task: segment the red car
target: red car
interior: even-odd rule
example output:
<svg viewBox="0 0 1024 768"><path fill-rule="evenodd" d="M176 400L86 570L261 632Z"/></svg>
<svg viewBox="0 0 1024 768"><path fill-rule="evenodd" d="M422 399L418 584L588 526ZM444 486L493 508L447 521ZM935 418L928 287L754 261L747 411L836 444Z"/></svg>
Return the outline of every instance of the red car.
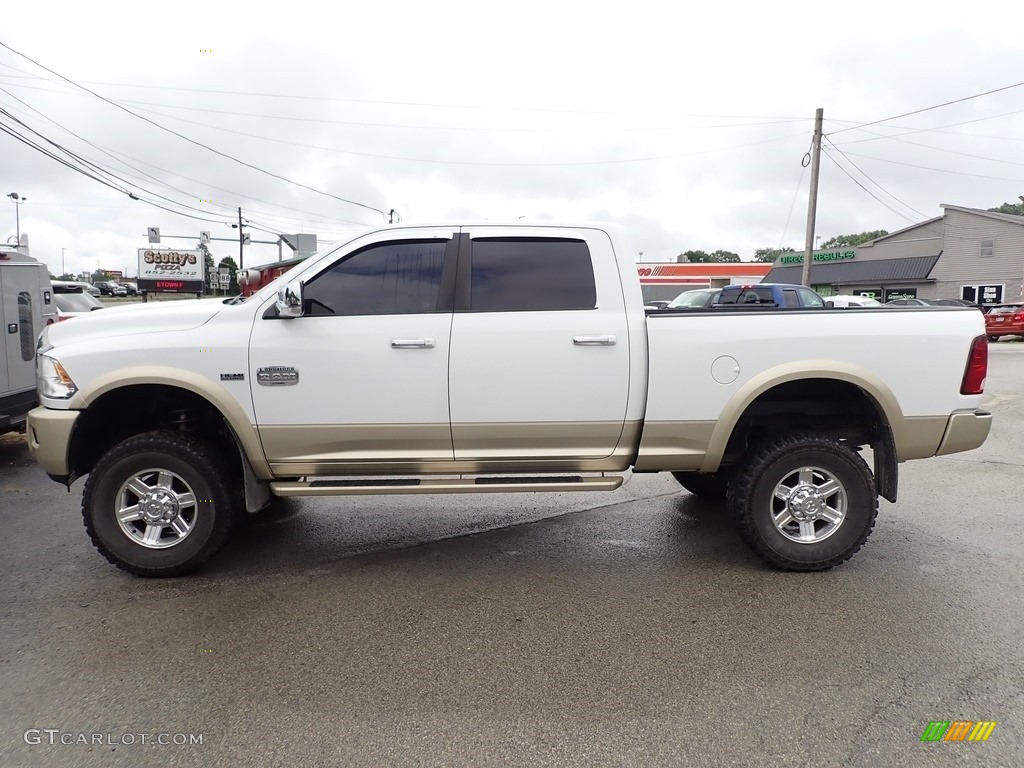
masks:
<svg viewBox="0 0 1024 768"><path fill-rule="evenodd" d="M1001 336L1016 335L1024 336L1024 303L994 305L985 315L986 333L990 342L996 342Z"/></svg>

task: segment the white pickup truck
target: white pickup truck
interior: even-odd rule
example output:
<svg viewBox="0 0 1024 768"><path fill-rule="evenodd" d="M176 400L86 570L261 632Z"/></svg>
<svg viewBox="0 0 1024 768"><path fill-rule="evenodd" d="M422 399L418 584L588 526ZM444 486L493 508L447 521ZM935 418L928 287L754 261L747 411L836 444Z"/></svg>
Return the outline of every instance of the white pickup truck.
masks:
<svg viewBox="0 0 1024 768"><path fill-rule="evenodd" d="M827 569L847 560L861 547L875 524L878 495L896 502L898 462L975 449L989 434L991 415L980 408L987 367L987 344L981 313L966 308L896 310L752 308L646 313L630 246L615 226L592 224L568 226L482 223L457 226L383 227L315 255L247 299L177 301L113 309L46 328L39 341L38 386L41 405L29 414L27 436L32 453L51 478L67 485L88 474L83 496L84 525L99 552L123 570L145 576L175 575L198 567L224 545L234 520L264 508L276 496L614 490L628 473L671 472L690 493L724 500L742 539L773 567L804 571ZM859 454L870 447L874 472Z"/></svg>

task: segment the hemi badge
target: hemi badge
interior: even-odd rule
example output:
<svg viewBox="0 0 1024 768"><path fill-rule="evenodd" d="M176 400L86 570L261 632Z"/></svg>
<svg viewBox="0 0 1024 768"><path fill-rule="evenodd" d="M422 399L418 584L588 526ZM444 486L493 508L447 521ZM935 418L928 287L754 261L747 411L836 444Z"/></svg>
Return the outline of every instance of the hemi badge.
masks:
<svg viewBox="0 0 1024 768"><path fill-rule="evenodd" d="M271 366L257 369L257 383L264 386L285 386L298 384L299 378L299 374L296 368L283 366Z"/></svg>
<svg viewBox="0 0 1024 768"><path fill-rule="evenodd" d="M243 381L245 377L243 373L220 373L220 381Z"/></svg>

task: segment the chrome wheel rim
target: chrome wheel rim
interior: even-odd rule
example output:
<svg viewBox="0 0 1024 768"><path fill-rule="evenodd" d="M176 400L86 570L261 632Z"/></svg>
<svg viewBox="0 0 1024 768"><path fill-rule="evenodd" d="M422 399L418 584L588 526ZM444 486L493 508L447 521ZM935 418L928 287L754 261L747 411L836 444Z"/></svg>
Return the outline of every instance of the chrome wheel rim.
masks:
<svg viewBox="0 0 1024 768"><path fill-rule="evenodd" d="M178 545L188 537L195 528L198 510L195 494L190 486L178 475L165 469L151 468L136 473L120 487L115 497L115 513L121 530L134 542L149 549L165 549Z"/></svg>
<svg viewBox="0 0 1024 768"><path fill-rule="evenodd" d="M775 487L770 504L770 512L775 529L787 539L800 544L817 544L834 534L842 524L848 509L848 497L846 489L834 474L819 467L805 466L790 472Z"/></svg>

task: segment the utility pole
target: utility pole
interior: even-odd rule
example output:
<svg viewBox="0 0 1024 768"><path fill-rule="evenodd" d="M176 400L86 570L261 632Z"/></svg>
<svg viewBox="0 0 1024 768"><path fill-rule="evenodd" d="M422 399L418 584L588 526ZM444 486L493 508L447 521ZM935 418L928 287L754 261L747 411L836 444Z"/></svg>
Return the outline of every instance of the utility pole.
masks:
<svg viewBox="0 0 1024 768"><path fill-rule="evenodd" d="M818 108L816 111L811 153L811 173L804 259L802 271L801 284L805 286L810 286L810 270L813 252L816 217L816 207L818 191L823 115L823 108Z"/></svg>
<svg viewBox="0 0 1024 768"><path fill-rule="evenodd" d="M242 260L245 255L245 250L243 247L245 244L245 237L242 233L242 208L240 205L239 210L239 269L242 269Z"/></svg>

